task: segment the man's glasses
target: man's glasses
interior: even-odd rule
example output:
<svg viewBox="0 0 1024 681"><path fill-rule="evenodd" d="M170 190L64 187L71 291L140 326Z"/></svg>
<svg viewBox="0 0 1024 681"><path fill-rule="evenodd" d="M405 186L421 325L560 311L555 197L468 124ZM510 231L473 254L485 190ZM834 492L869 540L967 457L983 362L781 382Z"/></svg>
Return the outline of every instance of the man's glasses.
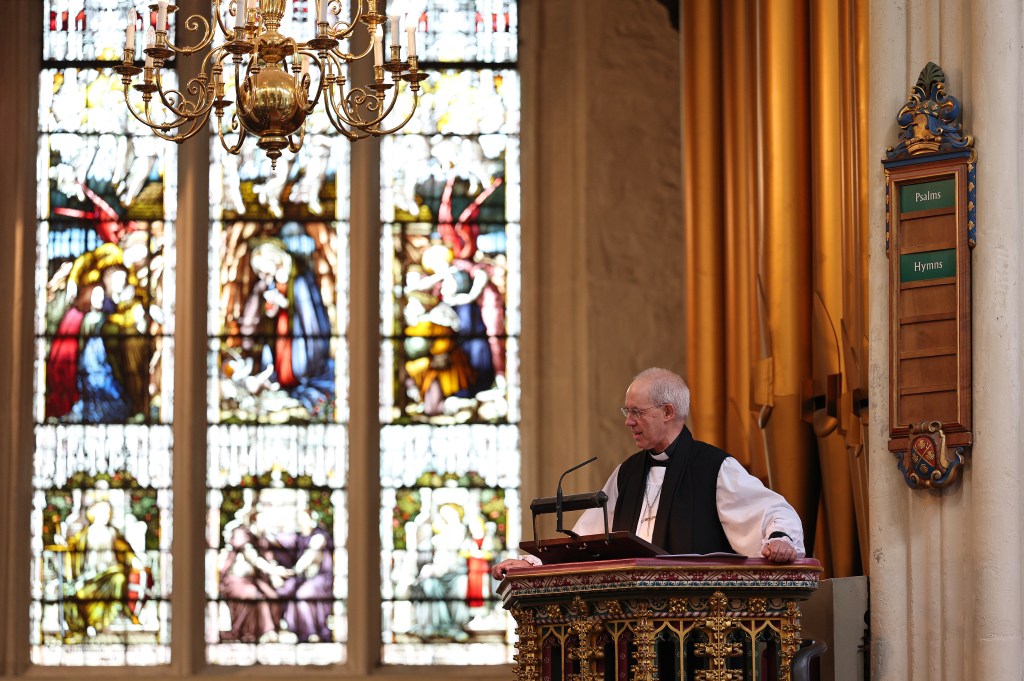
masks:
<svg viewBox="0 0 1024 681"><path fill-rule="evenodd" d="M622 407L619 410L623 417L628 418L631 416L635 419L639 419L645 412L655 408L664 406L664 403L661 404L653 405L642 409Z"/></svg>

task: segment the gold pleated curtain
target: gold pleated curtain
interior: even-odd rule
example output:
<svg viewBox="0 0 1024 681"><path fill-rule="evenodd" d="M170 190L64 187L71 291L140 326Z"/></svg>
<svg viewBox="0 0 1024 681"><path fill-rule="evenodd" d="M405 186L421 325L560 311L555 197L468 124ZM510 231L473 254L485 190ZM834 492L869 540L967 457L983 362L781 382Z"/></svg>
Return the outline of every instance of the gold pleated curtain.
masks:
<svg viewBox="0 0 1024 681"><path fill-rule="evenodd" d="M793 503L804 523L809 553L823 561L829 576L862 575L867 547L867 456L865 447L867 378L866 89L866 1L683 0L681 5L683 148L687 286L687 377L693 393L692 424L696 437L724 448Z"/></svg>

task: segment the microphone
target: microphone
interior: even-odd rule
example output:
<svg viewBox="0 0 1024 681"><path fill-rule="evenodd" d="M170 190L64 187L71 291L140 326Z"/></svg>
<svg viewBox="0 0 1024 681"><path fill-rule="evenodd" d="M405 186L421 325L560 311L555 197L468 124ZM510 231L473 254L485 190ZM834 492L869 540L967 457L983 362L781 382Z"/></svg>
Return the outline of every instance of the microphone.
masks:
<svg viewBox="0 0 1024 681"><path fill-rule="evenodd" d="M563 519L562 515L563 511L563 500L562 481L567 474L597 460L598 456L594 456L589 459L581 463L575 465L565 471L560 477L556 491L555 507L556 517L556 531L562 533L566 534L574 538L578 536L575 532L563 528L562 523Z"/></svg>
<svg viewBox="0 0 1024 681"><path fill-rule="evenodd" d="M555 513L557 517L557 525L556 530L575 539L579 537L577 533L563 528L563 512L570 511L585 510L593 508L603 508L605 520L605 534L608 535L607 508L608 495L602 490L588 493L564 495L562 489L562 481L567 474L595 461L598 457L594 456L587 460L571 467L562 474L558 482L556 497L535 498L530 505L533 516L533 534L537 538L537 515Z"/></svg>

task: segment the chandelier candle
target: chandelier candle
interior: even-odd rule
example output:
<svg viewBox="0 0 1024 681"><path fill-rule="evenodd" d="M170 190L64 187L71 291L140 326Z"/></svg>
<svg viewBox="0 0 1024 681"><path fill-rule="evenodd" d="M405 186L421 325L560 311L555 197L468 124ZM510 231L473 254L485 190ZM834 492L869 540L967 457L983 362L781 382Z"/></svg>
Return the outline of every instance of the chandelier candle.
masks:
<svg viewBox="0 0 1024 681"><path fill-rule="evenodd" d="M168 4L167 0L159 0L157 4L158 6L158 14L156 27L158 31L167 31L167 12Z"/></svg>
<svg viewBox="0 0 1024 681"><path fill-rule="evenodd" d="M406 31L407 31L408 53L409 58L414 58L417 56L416 49L416 31L415 24L410 18L407 22L407 26Z"/></svg>
<svg viewBox="0 0 1024 681"><path fill-rule="evenodd" d="M134 54L135 40L135 35L137 20L136 10L134 8L130 8L128 14L128 23L126 33L126 51L130 48Z"/></svg>

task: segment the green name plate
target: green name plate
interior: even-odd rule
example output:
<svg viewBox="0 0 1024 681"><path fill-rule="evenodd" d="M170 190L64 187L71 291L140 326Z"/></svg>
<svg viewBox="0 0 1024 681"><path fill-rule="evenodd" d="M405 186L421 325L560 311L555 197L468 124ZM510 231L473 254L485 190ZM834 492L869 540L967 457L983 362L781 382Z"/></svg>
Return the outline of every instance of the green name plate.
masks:
<svg viewBox="0 0 1024 681"><path fill-rule="evenodd" d="M908 282L944 278L954 276L956 271L956 249L945 249L943 250L933 251L903 255L900 258L900 281Z"/></svg>
<svg viewBox="0 0 1024 681"><path fill-rule="evenodd" d="M921 183L904 185L900 186L900 205L901 213L931 209L951 207L955 205L955 179L951 177L947 179Z"/></svg>

